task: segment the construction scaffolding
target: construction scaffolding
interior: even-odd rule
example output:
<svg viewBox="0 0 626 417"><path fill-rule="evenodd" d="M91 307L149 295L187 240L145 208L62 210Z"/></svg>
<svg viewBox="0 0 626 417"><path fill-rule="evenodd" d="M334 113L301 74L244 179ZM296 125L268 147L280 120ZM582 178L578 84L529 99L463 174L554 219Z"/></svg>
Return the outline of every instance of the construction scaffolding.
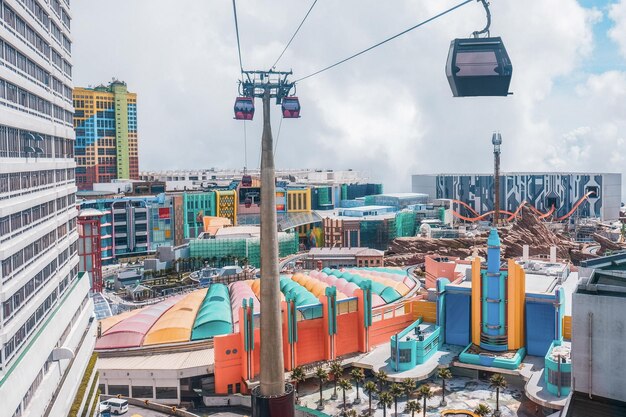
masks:
<svg viewBox="0 0 626 417"><path fill-rule="evenodd" d="M190 257L200 259L206 262L223 265L235 263L235 261L240 264L246 263L256 267L260 267L260 237L242 237L240 238L224 238L194 239L190 241ZM296 253L299 247L299 238L297 233L288 233L282 232L278 234L279 257L284 257Z"/></svg>
<svg viewBox="0 0 626 417"><path fill-rule="evenodd" d="M360 224L360 246L381 250L387 250L390 242L396 238L396 218L387 218L389 219L372 220L362 221Z"/></svg>
<svg viewBox="0 0 626 417"><path fill-rule="evenodd" d="M409 210L404 210L397 213L395 221L396 229L396 237L411 237L415 236L416 230L416 212Z"/></svg>

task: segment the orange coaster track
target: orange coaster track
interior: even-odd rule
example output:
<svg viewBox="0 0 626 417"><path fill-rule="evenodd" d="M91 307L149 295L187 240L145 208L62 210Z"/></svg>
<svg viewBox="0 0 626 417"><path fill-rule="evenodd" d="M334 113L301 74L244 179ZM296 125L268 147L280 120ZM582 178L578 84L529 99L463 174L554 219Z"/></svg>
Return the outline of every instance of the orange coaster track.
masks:
<svg viewBox="0 0 626 417"><path fill-rule="evenodd" d="M556 209L554 204L548 212L543 213L539 210L524 200L513 213L503 210L500 211L500 215L507 215L506 222L515 219L524 206L527 206L529 209L537 214L539 219L545 219L553 215ZM490 211L481 215L479 213L466 203L459 200L453 200L451 201L464 207L476 216L474 217L470 217L462 215L453 209L452 213L455 217L468 222L476 222L484 219L493 214L496 211ZM554 221L562 221L570 217L577 210L580 205L586 201L593 194L589 192L576 202L569 212L563 216L554 219Z"/></svg>

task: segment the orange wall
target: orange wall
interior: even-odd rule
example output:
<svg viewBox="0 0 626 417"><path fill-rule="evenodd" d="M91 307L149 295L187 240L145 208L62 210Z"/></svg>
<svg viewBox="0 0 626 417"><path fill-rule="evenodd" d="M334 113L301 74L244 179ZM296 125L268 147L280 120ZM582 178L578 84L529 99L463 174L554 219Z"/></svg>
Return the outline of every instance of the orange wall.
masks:
<svg viewBox="0 0 626 417"><path fill-rule="evenodd" d="M412 313L414 321L421 317L422 317L424 322L431 323L436 323L436 302L431 302L422 300L411 302Z"/></svg>
<svg viewBox="0 0 626 417"><path fill-rule="evenodd" d="M215 365L215 389L217 394L225 394L229 384L241 383L244 391L247 365L247 355L243 348L243 321L240 321L240 333L214 337ZM402 330L418 317L424 317L425 321L434 322L435 303L418 300L406 301L404 308L397 306L377 309L376 314L385 311L384 319L371 323L369 340L371 347L389 342L390 337ZM297 366L330 359L329 340L326 317L315 319L298 321L298 341L295 346L295 362ZM339 315L337 319L337 333L335 341L336 356L364 351L364 334L362 312L362 294L359 290L358 311ZM255 344L252 356L252 375L258 375L260 368L260 328L255 330ZM289 368L289 344L285 336L283 350L286 354L285 361L286 368ZM283 319L283 334L286 336L287 319ZM231 354L225 354L229 349ZM285 304L282 309L286 311Z"/></svg>
<svg viewBox="0 0 626 417"><path fill-rule="evenodd" d="M317 361L325 360L325 349L324 344L326 339L323 327L323 322L326 318L319 319L307 320L298 322L298 341L296 345L296 361L297 365L300 365Z"/></svg>
<svg viewBox="0 0 626 417"><path fill-rule="evenodd" d="M234 386L237 382L242 384L242 389L246 389L242 379L242 352L244 355L240 334L237 333L228 335L218 336L214 338L215 371L215 388L216 392L223 393L227 393L227 387L230 383ZM232 352L236 349L236 353ZM229 354L225 353L229 350Z"/></svg>
<svg viewBox="0 0 626 417"><path fill-rule="evenodd" d="M405 314L379 321L373 323L370 329L370 344L372 348L383 343L389 342L389 338L402 330L414 321L412 314Z"/></svg>
<svg viewBox="0 0 626 417"><path fill-rule="evenodd" d="M563 338L569 340L571 340L572 327L572 317L570 316L564 316L563 319L562 328Z"/></svg>
<svg viewBox="0 0 626 417"><path fill-rule="evenodd" d="M358 316L359 312L354 312L337 316L337 333L335 341L336 351L336 355L339 356L350 353L356 352L359 350L358 325Z"/></svg>

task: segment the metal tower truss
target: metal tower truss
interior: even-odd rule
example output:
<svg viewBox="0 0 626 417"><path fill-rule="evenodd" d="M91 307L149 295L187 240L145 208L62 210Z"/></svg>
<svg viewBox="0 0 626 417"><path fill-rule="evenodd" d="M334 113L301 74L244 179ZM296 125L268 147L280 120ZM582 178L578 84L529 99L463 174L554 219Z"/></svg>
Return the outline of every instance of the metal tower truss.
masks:
<svg viewBox="0 0 626 417"><path fill-rule="evenodd" d="M266 91L270 92L270 98L276 98L276 104L281 105L283 97L287 97L292 89L295 91L295 83L288 81L287 76L292 75L292 71L287 72L270 70L266 71L254 70L256 71L242 71L242 80L239 81L239 91L242 96L254 98L263 98Z"/></svg>

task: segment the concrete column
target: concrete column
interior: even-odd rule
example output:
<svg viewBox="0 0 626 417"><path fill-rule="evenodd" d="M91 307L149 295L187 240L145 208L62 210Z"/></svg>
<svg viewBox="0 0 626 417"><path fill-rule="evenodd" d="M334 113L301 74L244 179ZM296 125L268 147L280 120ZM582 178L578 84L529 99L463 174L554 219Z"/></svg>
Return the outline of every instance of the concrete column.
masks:
<svg viewBox="0 0 626 417"><path fill-rule="evenodd" d="M273 140L270 122L270 92L267 88L263 100L263 107L264 115L262 141L261 180L261 228L260 232L261 250L261 275L260 306L261 314L260 379L260 394L266 396L284 395L285 391L284 374L283 339L281 322L278 256L277 222L275 206L275 171L273 151Z"/></svg>
<svg viewBox="0 0 626 417"><path fill-rule="evenodd" d="M523 245L523 254L522 258L524 261L528 261L529 259L529 245Z"/></svg>

